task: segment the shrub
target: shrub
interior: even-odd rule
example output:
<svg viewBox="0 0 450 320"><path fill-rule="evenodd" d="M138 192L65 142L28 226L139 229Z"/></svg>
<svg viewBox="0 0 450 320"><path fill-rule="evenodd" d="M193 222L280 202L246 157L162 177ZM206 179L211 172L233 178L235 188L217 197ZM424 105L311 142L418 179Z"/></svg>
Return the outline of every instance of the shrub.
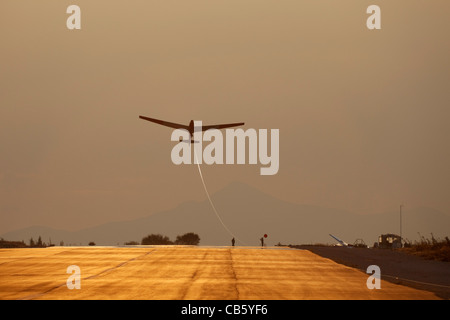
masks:
<svg viewBox="0 0 450 320"><path fill-rule="evenodd" d="M187 233L181 236L177 236L175 243L175 244L180 245L198 245L200 241L200 237L196 234L191 232L189 233Z"/></svg>
<svg viewBox="0 0 450 320"><path fill-rule="evenodd" d="M141 244L144 245L170 245L174 243L166 236L164 236L160 234L150 234L142 239Z"/></svg>

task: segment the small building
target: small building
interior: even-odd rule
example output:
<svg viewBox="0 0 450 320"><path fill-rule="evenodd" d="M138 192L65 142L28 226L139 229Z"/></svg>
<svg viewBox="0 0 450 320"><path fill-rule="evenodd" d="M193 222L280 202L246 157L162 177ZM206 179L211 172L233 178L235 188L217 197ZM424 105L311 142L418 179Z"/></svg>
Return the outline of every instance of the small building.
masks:
<svg viewBox="0 0 450 320"><path fill-rule="evenodd" d="M400 248L402 247L401 237L395 234L384 234L379 236L378 241L379 242L375 243L374 247L385 249L389 249Z"/></svg>

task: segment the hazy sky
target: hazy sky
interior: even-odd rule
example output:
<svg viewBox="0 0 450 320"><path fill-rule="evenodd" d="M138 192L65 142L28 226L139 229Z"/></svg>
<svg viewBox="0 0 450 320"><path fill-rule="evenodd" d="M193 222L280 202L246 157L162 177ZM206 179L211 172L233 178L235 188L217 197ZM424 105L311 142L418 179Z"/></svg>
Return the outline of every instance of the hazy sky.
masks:
<svg viewBox="0 0 450 320"><path fill-rule="evenodd" d="M112 221L131 219L174 207L186 201L201 201L206 199L195 165L173 165L169 155L175 143L169 141L172 130L138 119L141 115L187 124L192 118L206 123L245 122L245 128L280 129L280 169L276 176L259 175L260 165L224 165L204 166L204 176L212 194L233 181L240 181L287 201L342 209L363 214L396 210L402 202L408 207L429 206L450 214L450 38L449 1L383 0L319 0L264 1L258 0L202 0L176 1L158 0L34 1L1 0L0 9L0 233L33 225L42 225L72 230ZM381 6L382 30L366 29L366 9L371 3ZM68 30L66 8L71 4L79 4L82 14L82 30Z"/></svg>

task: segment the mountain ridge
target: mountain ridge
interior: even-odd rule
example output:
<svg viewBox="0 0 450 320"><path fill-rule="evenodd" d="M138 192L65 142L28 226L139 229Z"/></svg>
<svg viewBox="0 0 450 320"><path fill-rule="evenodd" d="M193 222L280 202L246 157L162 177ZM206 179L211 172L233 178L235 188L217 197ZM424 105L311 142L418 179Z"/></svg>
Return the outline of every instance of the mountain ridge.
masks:
<svg viewBox="0 0 450 320"><path fill-rule="evenodd" d="M221 223L212 208L208 200L185 202L172 209L162 211L136 219L110 222L74 231L66 231L43 226L32 226L0 235L4 239L28 242L31 237L36 240L40 235L45 242L51 241L56 244L64 240L64 244L85 245L92 241L99 245L116 245L131 241L140 242L142 238L151 233L163 234L174 240L176 236L189 232L198 233L201 239L199 245L230 245L232 236L237 239L237 245L260 245L259 238L268 233L267 244L272 245L279 243L290 244L335 243L329 234L335 235L349 243L353 243L356 239L361 238L369 245L373 244L381 233L399 233L399 214L395 212L362 215L343 210L289 202L278 199L264 192L240 182L233 182L210 196L225 227ZM450 216L432 208L419 207L406 210L403 215L403 237L412 241L419 239L419 235L429 237L432 232L435 237L447 237L450 232Z"/></svg>

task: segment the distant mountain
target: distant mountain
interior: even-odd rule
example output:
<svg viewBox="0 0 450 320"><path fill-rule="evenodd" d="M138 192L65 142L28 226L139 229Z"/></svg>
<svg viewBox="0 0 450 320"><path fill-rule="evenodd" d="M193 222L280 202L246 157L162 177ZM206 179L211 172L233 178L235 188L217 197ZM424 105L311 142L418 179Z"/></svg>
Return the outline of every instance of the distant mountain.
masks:
<svg viewBox="0 0 450 320"><path fill-rule="evenodd" d="M373 245L380 234L391 233L399 234L399 212L394 212L381 214L359 215L340 210L291 203L277 199L245 184L236 182L213 194L212 199L224 224L236 237L237 245L260 245L259 239L265 234L269 235L265 242L270 246L278 243L291 244L335 243L328 233L330 233L352 244L356 239L361 238L369 245ZM166 235L173 240L179 235L189 232L194 232L200 235L200 245L231 245L231 236L215 214L208 200L201 202L193 202L185 203L172 210L157 213L143 218L127 221L113 222L73 232L58 230L40 226L35 226L3 234L0 237L9 240L24 240L27 244L31 236L36 240L40 235L45 242L51 241L57 246L61 240L67 245L87 245L91 240L98 245L121 245L129 241L139 241L148 234L155 233ZM419 240L419 233L427 238L431 238L431 232L437 238L443 238L450 235L450 216L434 209L421 207L403 211L403 237L410 240Z"/></svg>

